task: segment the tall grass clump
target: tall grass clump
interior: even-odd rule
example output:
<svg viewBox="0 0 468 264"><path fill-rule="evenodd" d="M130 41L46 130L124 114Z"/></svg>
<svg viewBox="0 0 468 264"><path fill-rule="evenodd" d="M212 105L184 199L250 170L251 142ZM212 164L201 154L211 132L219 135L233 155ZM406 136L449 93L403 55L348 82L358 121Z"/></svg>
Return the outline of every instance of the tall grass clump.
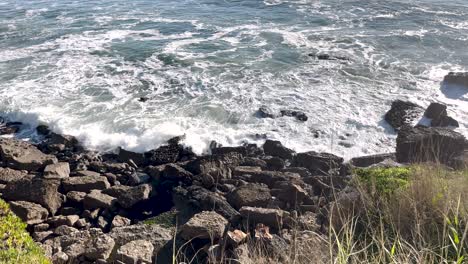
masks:
<svg viewBox="0 0 468 264"><path fill-rule="evenodd" d="M333 251L332 263L468 263L468 171L452 171L440 166L424 164L405 168L383 168L359 169L355 171L353 186L346 195L338 194L333 207L330 211L330 247Z"/></svg>

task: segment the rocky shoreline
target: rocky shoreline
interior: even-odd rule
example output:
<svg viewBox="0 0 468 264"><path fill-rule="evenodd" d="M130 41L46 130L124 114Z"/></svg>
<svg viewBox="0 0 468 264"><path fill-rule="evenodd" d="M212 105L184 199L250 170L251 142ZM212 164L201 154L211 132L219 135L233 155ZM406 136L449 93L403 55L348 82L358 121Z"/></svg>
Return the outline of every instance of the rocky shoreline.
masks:
<svg viewBox="0 0 468 264"><path fill-rule="evenodd" d="M263 243L266 254L284 255L281 251L296 238L317 236L318 241L327 234L330 208L336 194L339 198L348 191L347 184L355 167L396 166L419 162L438 162L455 169L466 169L468 164L468 142L462 135L452 130L458 123L447 115L446 106L434 103L425 110L411 102L395 101L385 118L398 132L396 152L355 158L347 162L334 154L313 152L297 153L285 147L278 141L267 140L263 146L247 145L236 147L222 147L212 144L211 154L198 156L180 144L182 137L173 138L165 145L145 153L136 153L122 149L116 153L98 153L86 150L74 137L53 133L45 126L38 126L36 131L44 136L44 140L36 145L11 138L0 138L0 198L8 202L12 211L28 224L28 230L54 263L171 263L174 250L185 246L184 254L200 263L212 258L240 259L243 254L249 254L245 241ZM13 134L19 131L19 123L6 123L0 128L1 134ZM412 124L423 116L430 120L427 126ZM297 112L285 112L280 115L290 115L302 120L308 118ZM275 118L265 109L259 109L262 117Z"/></svg>

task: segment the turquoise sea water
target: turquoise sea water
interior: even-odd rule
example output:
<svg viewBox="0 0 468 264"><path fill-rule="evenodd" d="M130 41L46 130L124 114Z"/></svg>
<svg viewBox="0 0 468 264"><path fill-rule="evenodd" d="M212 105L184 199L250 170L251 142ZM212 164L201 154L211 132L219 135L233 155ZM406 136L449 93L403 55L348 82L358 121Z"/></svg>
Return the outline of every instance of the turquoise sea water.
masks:
<svg viewBox="0 0 468 264"><path fill-rule="evenodd" d="M118 146L140 151L154 148L172 136L186 134L186 143L201 153L213 139L225 145L236 145L246 141L261 143L263 136L283 141L286 145L299 151L309 150L328 151L347 157L389 151L394 147L395 133L382 119L394 99L406 99L426 106L432 101L447 103L451 115L460 121L460 131L468 136L468 94L458 89L440 89L443 76L450 71L468 69L468 1L439 1L313 0L270 1L242 0L235 1L203 0L181 1L141 0L81 1L59 0L3 0L0 4L0 113L30 123L45 122L57 131L77 136L90 147L106 151ZM255 116L256 109L265 104L275 111L283 109L303 110L310 117L306 123L289 118L260 119ZM318 60L308 54L325 54L347 59L343 60ZM139 97L147 97L149 101L139 102Z"/></svg>

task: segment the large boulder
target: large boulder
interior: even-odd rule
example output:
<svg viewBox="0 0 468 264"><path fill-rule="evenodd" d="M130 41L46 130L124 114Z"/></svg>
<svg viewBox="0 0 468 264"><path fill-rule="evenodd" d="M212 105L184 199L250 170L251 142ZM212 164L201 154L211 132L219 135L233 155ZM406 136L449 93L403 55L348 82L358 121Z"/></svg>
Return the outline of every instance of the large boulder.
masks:
<svg viewBox="0 0 468 264"><path fill-rule="evenodd" d="M60 179L69 177L70 173L70 167L68 162L59 162L59 163L47 165L44 170L44 174L43 177L45 178L54 179Z"/></svg>
<svg viewBox="0 0 468 264"><path fill-rule="evenodd" d="M14 201L27 201L37 203L48 209L53 216L61 206L63 202L62 195L58 192L58 188L60 183L58 180L48 179L44 179L28 175L19 180L8 183L6 187L3 191L3 198L7 200Z"/></svg>
<svg viewBox="0 0 468 264"><path fill-rule="evenodd" d="M467 146L466 138L459 133L446 128L435 128L418 127L414 128L406 129L400 131L397 138L397 144L396 153L397 161L402 163L413 162L424 162L428 161L439 162L449 165L453 162L453 159L462 155L464 150Z"/></svg>
<svg viewBox="0 0 468 264"><path fill-rule="evenodd" d="M450 72L449 74L444 77L444 82L447 84L462 86L468 88L468 72Z"/></svg>
<svg viewBox="0 0 468 264"><path fill-rule="evenodd" d="M262 207L266 207L272 198L269 188L263 185L257 184L247 184L237 188L231 192L227 196L227 200L234 208L239 209L244 206Z"/></svg>
<svg viewBox="0 0 468 264"><path fill-rule="evenodd" d="M99 190L101 190L106 189L110 187L110 183L108 181L106 177L100 176L83 176L79 177L73 177L67 178L62 181L62 185L65 192L74 191L84 192L88 192L94 189Z"/></svg>
<svg viewBox="0 0 468 264"><path fill-rule="evenodd" d="M144 152L144 156L146 160L150 165L154 165L155 166L169 163L173 163L177 162L182 151L183 150L181 146L177 144L171 144L166 146L162 146L157 149L152 150L145 153Z"/></svg>
<svg viewBox="0 0 468 264"><path fill-rule="evenodd" d="M342 158L332 154L326 153L319 153L312 151L310 152L300 153L295 156L292 163L292 166L297 167L303 167L308 169L312 174L321 175L329 175L332 170L340 169L344 160Z"/></svg>
<svg viewBox="0 0 468 264"><path fill-rule="evenodd" d="M53 164L59 162L55 156L45 154L36 147L31 144L26 142L13 139L0 139L0 156L3 162L6 163L8 167L15 169L21 170L36 171L41 169L50 164Z"/></svg>
<svg viewBox="0 0 468 264"><path fill-rule="evenodd" d="M430 104L424 113L424 116L431 119L437 119L444 116L447 116L447 106L443 104L433 102L433 103Z"/></svg>
<svg viewBox="0 0 468 264"><path fill-rule="evenodd" d="M146 164L145 154L133 152L132 151L128 151L124 149L120 148L119 151L118 157L118 161L126 163L129 163L131 159L137 166L140 166Z"/></svg>
<svg viewBox="0 0 468 264"><path fill-rule="evenodd" d="M397 100L392 103L391 109L385 114L385 119L395 130L399 130L403 127L412 126L423 116L424 109L418 105L410 102L399 100Z"/></svg>
<svg viewBox="0 0 468 264"><path fill-rule="evenodd" d="M131 209L135 205L140 202L148 199L150 196L152 190L152 186L148 184L144 184L137 186L133 187L121 185L112 187L103 191L103 193L117 198L117 203L124 208Z"/></svg>
<svg viewBox="0 0 468 264"><path fill-rule="evenodd" d="M263 146L263 147L265 154L270 156L283 158L284 159L291 159L293 155L294 151L283 146L281 142L280 141L266 140L266 141Z"/></svg>
<svg viewBox="0 0 468 264"><path fill-rule="evenodd" d="M0 168L0 184L6 184L13 181L19 180L26 176L27 175L27 171L23 171L15 170L8 168Z"/></svg>
<svg viewBox="0 0 468 264"><path fill-rule="evenodd" d="M48 217L48 212L45 208L38 204L24 201L14 201L10 203L10 208L14 214L16 214L22 220L29 225L38 224L42 223Z"/></svg>
<svg viewBox="0 0 468 264"><path fill-rule="evenodd" d="M204 211L193 216L188 222L181 226L179 235L186 240L191 240L196 238L205 239L209 239L216 240L222 237L226 226L228 222L224 217L213 211Z"/></svg>

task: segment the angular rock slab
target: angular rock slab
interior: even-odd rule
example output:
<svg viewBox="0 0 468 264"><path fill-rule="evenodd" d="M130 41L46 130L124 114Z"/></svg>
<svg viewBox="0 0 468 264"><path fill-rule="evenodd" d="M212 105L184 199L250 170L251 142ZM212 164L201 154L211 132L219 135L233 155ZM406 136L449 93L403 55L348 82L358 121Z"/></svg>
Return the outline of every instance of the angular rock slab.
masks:
<svg viewBox="0 0 468 264"><path fill-rule="evenodd" d="M186 223L180 228L180 236L186 240L191 240L196 238L205 239L211 239L215 240L221 238L228 222L224 217L213 211L205 211L195 215Z"/></svg>
<svg viewBox="0 0 468 264"><path fill-rule="evenodd" d="M38 224L42 223L47 217L49 212L45 208L38 204L24 201L16 201L14 202L10 202L10 208L14 214L15 214L22 220L29 225Z"/></svg>
<svg viewBox="0 0 468 264"><path fill-rule="evenodd" d="M154 248L153 244L149 241L145 240L136 240L128 243L122 246L117 250L115 260L121 261L127 264L150 264L152 263Z"/></svg>
<svg viewBox="0 0 468 264"><path fill-rule="evenodd" d="M31 144L26 142L13 139L0 139L0 156L3 161L11 168L20 170L35 171L39 170L50 164L53 164L59 162L55 156L45 154L37 148Z"/></svg>

